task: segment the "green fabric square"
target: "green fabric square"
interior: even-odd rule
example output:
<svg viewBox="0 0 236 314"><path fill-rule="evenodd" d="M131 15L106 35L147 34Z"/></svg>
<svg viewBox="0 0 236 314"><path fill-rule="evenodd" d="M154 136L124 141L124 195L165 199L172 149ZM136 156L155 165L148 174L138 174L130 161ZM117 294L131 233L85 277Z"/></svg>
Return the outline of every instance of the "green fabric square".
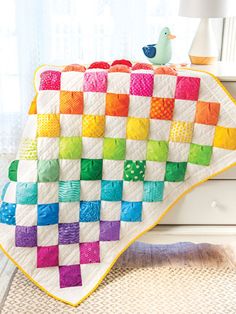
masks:
<svg viewBox="0 0 236 314"><path fill-rule="evenodd" d="M165 177L165 181L173 182L177 182L184 181L186 171L187 163L188 162L169 162L169 160L166 164L166 170Z"/></svg>
<svg viewBox="0 0 236 314"><path fill-rule="evenodd" d="M161 141L149 140L147 146L147 160L154 161L163 162L167 160L168 156L168 142L164 141Z"/></svg>
<svg viewBox="0 0 236 314"><path fill-rule="evenodd" d="M191 163L200 165L209 166L211 160L212 152L212 146L201 145L195 144L191 144L190 147L190 149L188 161Z"/></svg>
<svg viewBox="0 0 236 314"><path fill-rule="evenodd" d="M104 159L117 160L123 160L125 159L126 147L126 140L121 138L106 138L104 139L103 150L103 157Z"/></svg>
<svg viewBox="0 0 236 314"><path fill-rule="evenodd" d="M82 148L82 141L81 137L61 137L60 140L60 154L59 152L60 159L79 159L81 158Z"/></svg>
<svg viewBox="0 0 236 314"><path fill-rule="evenodd" d="M80 176L81 180L101 180L102 178L102 172L103 160L101 159L81 159L81 172Z"/></svg>
<svg viewBox="0 0 236 314"><path fill-rule="evenodd" d="M21 204L37 204L38 194L38 190L37 183L27 183L19 182L17 183L16 192L16 203Z"/></svg>
<svg viewBox="0 0 236 314"><path fill-rule="evenodd" d="M17 180L17 174L19 162L19 160L16 160L12 161L9 167L9 168L8 174L9 180L14 181L16 182Z"/></svg>
<svg viewBox="0 0 236 314"><path fill-rule="evenodd" d="M59 202L76 202L80 201L80 181L78 180L75 180L71 181L60 181L59 184Z"/></svg>
<svg viewBox="0 0 236 314"><path fill-rule="evenodd" d="M135 161L129 160L125 160L124 165L124 180L127 181L144 181L145 171L146 165L146 161L144 160L139 160Z"/></svg>
<svg viewBox="0 0 236 314"><path fill-rule="evenodd" d="M38 163L38 182L55 182L59 180L59 161L57 160L39 160Z"/></svg>

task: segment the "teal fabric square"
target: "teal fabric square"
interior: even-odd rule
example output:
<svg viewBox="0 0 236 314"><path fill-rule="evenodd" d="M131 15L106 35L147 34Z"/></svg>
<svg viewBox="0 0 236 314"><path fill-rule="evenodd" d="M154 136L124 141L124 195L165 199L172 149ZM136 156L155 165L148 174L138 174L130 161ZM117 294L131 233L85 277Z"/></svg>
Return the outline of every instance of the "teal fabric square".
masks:
<svg viewBox="0 0 236 314"><path fill-rule="evenodd" d="M164 182L162 181L144 181L144 190L143 201L146 202L155 202L162 201L163 199L164 186Z"/></svg>
<svg viewBox="0 0 236 314"><path fill-rule="evenodd" d="M16 188L16 203L21 204L37 204L38 192L38 188L37 183L28 183L18 182Z"/></svg>
<svg viewBox="0 0 236 314"><path fill-rule="evenodd" d="M75 180L71 181L60 181L59 184L59 202L76 202L80 201L80 181L78 180Z"/></svg>
<svg viewBox="0 0 236 314"><path fill-rule="evenodd" d="M134 222L142 221L142 202L134 202L122 201L121 212L121 221L125 221Z"/></svg>
<svg viewBox="0 0 236 314"><path fill-rule="evenodd" d="M121 201L122 199L123 181L113 180L103 180L102 182L102 186L101 199L107 201Z"/></svg>
<svg viewBox="0 0 236 314"><path fill-rule="evenodd" d="M100 215L101 201L80 201L80 221L83 222L92 222L99 221L100 219Z"/></svg>
<svg viewBox="0 0 236 314"><path fill-rule="evenodd" d="M38 182L55 182L59 180L59 162L56 158L55 160L39 160L38 163Z"/></svg>

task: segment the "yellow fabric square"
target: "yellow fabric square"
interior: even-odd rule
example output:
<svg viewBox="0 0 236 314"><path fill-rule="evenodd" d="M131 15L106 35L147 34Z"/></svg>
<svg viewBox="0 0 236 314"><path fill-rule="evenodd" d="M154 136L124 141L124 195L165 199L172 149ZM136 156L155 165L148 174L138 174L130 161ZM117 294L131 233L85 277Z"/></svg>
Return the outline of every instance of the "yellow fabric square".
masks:
<svg viewBox="0 0 236 314"><path fill-rule="evenodd" d="M214 139L213 146L230 150L236 150L236 128L229 128L218 126L216 126Z"/></svg>
<svg viewBox="0 0 236 314"><path fill-rule="evenodd" d="M60 115L58 114L38 114L37 117L37 136L40 137L59 137L60 135Z"/></svg>
<svg viewBox="0 0 236 314"><path fill-rule="evenodd" d="M149 130L149 119L145 118L135 118L129 117L127 123L127 139L140 140L145 140L148 138Z"/></svg>
<svg viewBox="0 0 236 314"><path fill-rule="evenodd" d="M193 131L193 123L189 122L181 121L172 121L170 132L170 141L175 142L179 142L190 143L192 139Z"/></svg>
<svg viewBox="0 0 236 314"><path fill-rule="evenodd" d="M86 115L83 115L82 122L82 136L86 137L90 137L99 138L104 136L105 124L105 116Z"/></svg>

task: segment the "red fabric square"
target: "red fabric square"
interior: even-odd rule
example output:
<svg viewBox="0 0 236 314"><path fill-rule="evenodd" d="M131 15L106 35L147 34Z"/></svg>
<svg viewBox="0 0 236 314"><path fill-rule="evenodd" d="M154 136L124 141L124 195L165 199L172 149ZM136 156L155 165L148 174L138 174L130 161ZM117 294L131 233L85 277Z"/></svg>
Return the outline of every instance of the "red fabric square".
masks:
<svg viewBox="0 0 236 314"><path fill-rule="evenodd" d="M39 90L60 90L61 80L61 72L57 71L49 70L41 73L40 77L41 77Z"/></svg>

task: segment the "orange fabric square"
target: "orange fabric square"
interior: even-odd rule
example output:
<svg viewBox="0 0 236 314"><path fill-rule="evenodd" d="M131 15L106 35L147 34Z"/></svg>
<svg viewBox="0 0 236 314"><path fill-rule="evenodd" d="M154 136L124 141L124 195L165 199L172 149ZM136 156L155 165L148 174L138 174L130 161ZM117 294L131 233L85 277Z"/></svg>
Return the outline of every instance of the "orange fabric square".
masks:
<svg viewBox="0 0 236 314"><path fill-rule="evenodd" d="M82 114L83 112L83 92L75 91L61 91L60 94L60 113L67 114Z"/></svg>
<svg viewBox="0 0 236 314"><path fill-rule="evenodd" d="M197 102L196 111L196 115L195 122L203 124L214 125L216 125L218 121L220 109L220 103L212 102L207 102L199 101Z"/></svg>
<svg viewBox="0 0 236 314"><path fill-rule="evenodd" d="M168 120L172 120L174 108L174 99L170 98L164 98L152 97L151 105L150 118L155 119Z"/></svg>
<svg viewBox="0 0 236 314"><path fill-rule="evenodd" d="M125 94L121 94L107 93L106 96L106 115L113 116L128 116L129 102L129 95Z"/></svg>
<svg viewBox="0 0 236 314"><path fill-rule="evenodd" d="M30 115L37 114L37 96L36 94L33 100L32 100L30 108L28 114Z"/></svg>

